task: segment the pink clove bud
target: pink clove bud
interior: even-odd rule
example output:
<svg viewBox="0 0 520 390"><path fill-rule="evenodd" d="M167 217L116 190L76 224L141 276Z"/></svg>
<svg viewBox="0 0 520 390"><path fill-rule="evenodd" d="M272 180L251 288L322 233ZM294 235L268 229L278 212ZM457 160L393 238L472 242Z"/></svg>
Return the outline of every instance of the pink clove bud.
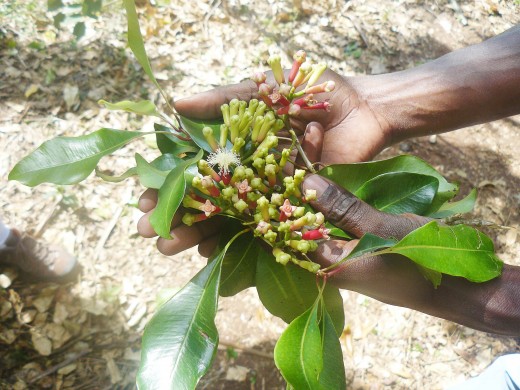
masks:
<svg viewBox="0 0 520 390"><path fill-rule="evenodd" d="M275 90L273 93L268 96L271 100L273 104L280 104L284 106L288 106L290 103L288 99L283 95L279 93L280 92Z"/></svg>
<svg viewBox="0 0 520 390"><path fill-rule="evenodd" d="M313 96L312 94L308 94L308 95L302 97L292 102L294 103L292 104L296 104L300 106L301 107L305 107L313 103Z"/></svg>
<svg viewBox="0 0 520 390"><path fill-rule="evenodd" d="M306 232L302 233L302 239L307 240L329 239L329 235L330 229L327 229L322 226L319 227L321 228L306 231Z"/></svg>
<svg viewBox="0 0 520 390"><path fill-rule="evenodd" d="M272 107L273 103L269 96L271 94L271 90L268 84L264 83L263 83L259 85L258 90L258 94L267 106Z"/></svg>
<svg viewBox="0 0 520 390"><path fill-rule="evenodd" d="M305 51L301 50L300 50L295 53L293 57L294 61L289 75L288 80L291 84L293 82L295 78L302 63L305 62L306 56L306 55Z"/></svg>
<svg viewBox="0 0 520 390"><path fill-rule="evenodd" d="M331 80L330 80L321 84L313 86L307 89L306 88L306 93L319 94L317 93L329 92L333 91L335 88L335 82Z"/></svg>
<svg viewBox="0 0 520 390"><path fill-rule="evenodd" d="M257 85L258 86L263 83L264 83L266 79L266 75L264 72L258 71L259 72L254 72L251 77L251 78Z"/></svg>
<svg viewBox="0 0 520 390"><path fill-rule="evenodd" d="M322 101L324 102L320 102L310 105L309 105L302 107L302 109L313 110L321 109L327 111L329 113L332 107L332 103L331 105L328 101Z"/></svg>

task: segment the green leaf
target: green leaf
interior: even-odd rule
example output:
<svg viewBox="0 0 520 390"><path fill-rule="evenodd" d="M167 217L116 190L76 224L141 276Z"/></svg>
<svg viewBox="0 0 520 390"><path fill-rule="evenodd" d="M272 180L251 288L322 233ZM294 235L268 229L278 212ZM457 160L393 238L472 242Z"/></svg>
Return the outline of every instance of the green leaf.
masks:
<svg viewBox="0 0 520 390"><path fill-rule="evenodd" d="M284 265L278 264L272 254L262 249L259 254L257 263L255 279L259 297L266 309L274 315L289 323L309 308L318 296L319 292L316 283L315 275L291 263ZM344 312L342 299L338 289L327 283L323 293L323 299L332 318L338 335L342 333L344 326Z"/></svg>
<svg viewBox="0 0 520 390"><path fill-rule="evenodd" d="M446 181L446 179L432 167L422 160L416 157L407 155L401 155L389 159L362 163L333 165L326 167L319 171L319 174L330 179L350 191L354 193L366 182L380 175L387 173L407 172L420 174L435 177L439 182L438 192L435 197L429 212L430 213L436 210L444 203L455 196L458 190L457 186Z"/></svg>
<svg viewBox="0 0 520 390"><path fill-rule="evenodd" d="M176 157L170 154L163 154L151 163L148 163L140 154L136 153L135 157L137 166L136 170L142 185L148 188L160 189L163 184L170 171L175 168L175 167L184 163L182 159Z"/></svg>
<svg viewBox="0 0 520 390"><path fill-rule="evenodd" d="M440 182L436 177L419 174L404 172L382 174L371 179L355 191L354 194L369 204L382 211L393 214L412 213L424 215L430 207L437 191Z"/></svg>
<svg viewBox="0 0 520 390"><path fill-rule="evenodd" d="M320 388L318 378L323 367L323 359L320 330L318 324L317 314L319 301L318 301L301 315L294 320L281 335L274 349L274 357L276 365L279 369L287 382L296 389L301 390L312 390Z"/></svg>
<svg viewBox="0 0 520 390"><path fill-rule="evenodd" d="M329 233L330 236L333 236L347 239L351 239L354 238L344 231L342 229L338 228L329 222L325 222L325 227L330 230Z"/></svg>
<svg viewBox="0 0 520 390"><path fill-rule="evenodd" d="M184 141L179 139L171 134L165 134L161 132L165 132L172 133L174 129L155 123L154 128L156 132L156 138L158 147L160 151L164 154L169 153L178 156L182 154L189 153L198 152L200 148L192 141Z"/></svg>
<svg viewBox="0 0 520 390"><path fill-rule="evenodd" d="M57 28L59 29L61 25L65 20L66 19L66 15L60 12L53 16L53 25Z"/></svg>
<svg viewBox="0 0 520 390"><path fill-rule="evenodd" d="M466 197L458 201L443 204L438 211L431 215L432 218L445 218L457 214L461 214L470 212L473 210L477 197L477 189L473 189Z"/></svg>
<svg viewBox="0 0 520 390"><path fill-rule="evenodd" d="M319 376L319 388L323 390L333 389L338 390L346 389L346 380L341 345L337 334L336 333L332 320L328 312L324 309L321 321L322 352L323 360L323 368Z"/></svg>
<svg viewBox="0 0 520 390"><path fill-rule="evenodd" d="M136 102L126 100L115 103L111 103L102 99L97 102L103 105L110 110L122 110L128 112L134 113L139 115L158 116L158 112L156 107L154 103L148 100L143 100Z"/></svg>
<svg viewBox="0 0 520 390"><path fill-rule="evenodd" d="M75 184L86 178L94 169L101 158L119 149L134 139L146 135L140 132L124 131L105 128L80 137L59 137L45 142L30 154L17 163L9 175L9 180L16 180L28 186L34 186L46 182L57 184Z"/></svg>
<svg viewBox="0 0 520 390"><path fill-rule="evenodd" d="M223 122L223 119L217 120L202 120L192 119L180 116L181 122L182 127L188 132L195 143L201 148L209 152L213 152L213 150L208 143L203 135L202 130L205 127L209 127L213 129L213 134L217 142L219 142L220 136L220 126ZM231 148L231 144L228 139L228 148Z"/></svg>
<svg viewBox="0 0 520 390"><path fill-rule="evenodd" d="M434 285L434 288L436 288L440 285L442 278L442 273L421 266L417 264L416 265L422 275Z"/></svg>
<svg viewBox="0 0 520 390"><path fill-rule="evenodd" d="M144 43L139 24L134 0L122 0L127 13L128 31L128 43L130 48L141 66L152 82L159 90L163 96L166 96L154 76L149 61L144 45Z"/></svg>
<svg viewBox="0 0 520 390"><path fill-rule="evenodd" d="M119 176L114 176L104 173L96 168L95 170L96 176L100 177L103 180L109 182L116 183L121 182L128 178L129 177L137 175L137 171L136 167L131 167L133 168L130 168L125 172Z"/></svg>
<svg viewBox="0 0 520 390"><path fill-rule="evenodd" d="M435 220L410 233L394 246L384 251L391 253L397 253L407 257L416 263L431 270L454 276L459 276L474 282L484 282L492 279L500 275L503 265L502 261L495 255L493 241L483 233L473 228L464 225L448 226L441 226Z"/></svg>
<svg viewBox="0 0 520 390"><path fill-rule="evenodd" d="M255 285L256 264L260 250L260 245L250 232L241 236L229 247L224 258L222 268L222 274L220 286L220 295L225 297L234 295L247 288ZM229 235L226 234L223 241L227 243ZM234 232L237 229L229 229ZM229 228L226 225L226 230Z"/></svg>
<svg viewBox="0 0 520 390"><path fill-rule="evenodd" d="M368 253L384 248L390 247L396 244L398 241L390 239L385 239L369 233L365 233L361 238L357 244L354 248L345 259L350 259L362 256Z"/></svg>
<svg viewBox="0 0 520 390"><path fill-rule="evenodd" d="M165 179L164 183L159 190L157 206L150 216L150 222L156 233L163 238L171 239L170 231L173 217L183 199L186 186L185 170L190 165L198 161L204 155L201 149L198 154L193 158L186 160L172 169Z"/></svg>
<svg viewBox="0 0 520 390"><path fill-rule="evenodd" d="M83 15L95 18L98 13L101 12L102 6L102 0L83 0L82 5L82 13Z"/></svg>
<svg viewBox="0 0 520 390"><path fill-rule="evenodd" d="M201 377L206 373L215 354L218 343L218 334L214 321L217 309L218 297L218 290L222 261L225 251L223 250L185 286L172 298L160 308L147 325L142 338L142 351L140 367L137 377L137 384L140 390L149 389L193 389Z"/></svg>
<svg viewBox="0 0 520 390"><path fill-rule="evenodd" d="M64 6L61 0L47 0L47 7L48 11L54 11Z"/></svg>
<svg viewBox="0 0 520 390"><path fill-rule="evenodd" d="M81 21L75 24L73 30L73 35L77 38L75 39L79 39L84 36L86 29L85 23Z"/></svg>

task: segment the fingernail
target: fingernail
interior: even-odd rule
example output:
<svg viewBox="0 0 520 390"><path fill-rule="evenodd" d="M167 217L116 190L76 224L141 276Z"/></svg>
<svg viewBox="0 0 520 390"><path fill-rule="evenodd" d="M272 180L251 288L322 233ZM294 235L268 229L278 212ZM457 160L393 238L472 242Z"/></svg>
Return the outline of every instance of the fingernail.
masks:
<svg viewBox="0 0 520 390"><path fill-rule="evenodd" d="M330 184L326 179L316 174L312 174L307 176L302 184L303 191L310 189L316 190L317 199L318 201L321 196L326 190Z"/></svg>

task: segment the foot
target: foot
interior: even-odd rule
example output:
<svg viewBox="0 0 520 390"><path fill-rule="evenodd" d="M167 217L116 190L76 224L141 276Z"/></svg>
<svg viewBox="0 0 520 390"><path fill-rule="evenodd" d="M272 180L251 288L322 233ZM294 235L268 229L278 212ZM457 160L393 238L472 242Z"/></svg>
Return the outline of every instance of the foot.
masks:
<svg viewBox="0 0 520 390"><path fill-rule="evenodd" d="M72 278L76 273L78 266L76 258L62 247L50 245L44 242L39 241L28 235L21 233L15 229L11 229L11 232L5 244L4 248L0 250L0 264L6 264L15 266L32 279L40 281L61 281Z"/></svg>

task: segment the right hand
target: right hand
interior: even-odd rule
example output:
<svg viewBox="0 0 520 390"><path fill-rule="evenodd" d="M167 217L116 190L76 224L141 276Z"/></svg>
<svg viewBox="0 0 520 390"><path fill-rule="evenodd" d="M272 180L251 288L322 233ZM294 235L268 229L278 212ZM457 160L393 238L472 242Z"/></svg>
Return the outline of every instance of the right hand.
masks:
<svg viewBox="0 0 520 390"><path fill-rule="evenodd" d="M450 320L479 330L511 336L520 336L520 267L505 264L501 276L485 283L472 283L463 278L443 275L441 285L436 290L430 281L426 280L412 261L399 255L370 256L366 255L340 265L334 270L328 280L338 287L355 291L389 304L405 307ZM314 210L322 212L327 220L357 238L366 233L371 233L381 237L400 239L413 230L428 222L428 218L412 214L393 215L378 211L339 186L317 175L309 175L303 183L303 189L316 189L318 195L315 201L310 202ZM346 241L332 239L321 243L316 251L309 254L312 259L325 267L340 261L348 255L357 244L358 240Z"/></svg>
<svg viewBox="0 0 520 390"><path fill-rule="evenodd" d="M321 158L321 162L325 165L366 161L370 160L389 144L390 134L383 121L360 96L364 78L360 77L345 78L330 70L326 70L317 83L332 80L337 84L333 92L316 95L319 100L329 100L332 105L331 111L327 112L319 110L302 110L299 117L291 119L291 126L302 135L309 123L314 121L321 123L325 131ZM238 84L220 87L175 102L175 109L183 116L200 119L213 119L221 117L220 106L234 98L248 101L257 97L257 88L255 83L249 79ZM269 71L267 82L274 86L273 76Z"/></svg>

